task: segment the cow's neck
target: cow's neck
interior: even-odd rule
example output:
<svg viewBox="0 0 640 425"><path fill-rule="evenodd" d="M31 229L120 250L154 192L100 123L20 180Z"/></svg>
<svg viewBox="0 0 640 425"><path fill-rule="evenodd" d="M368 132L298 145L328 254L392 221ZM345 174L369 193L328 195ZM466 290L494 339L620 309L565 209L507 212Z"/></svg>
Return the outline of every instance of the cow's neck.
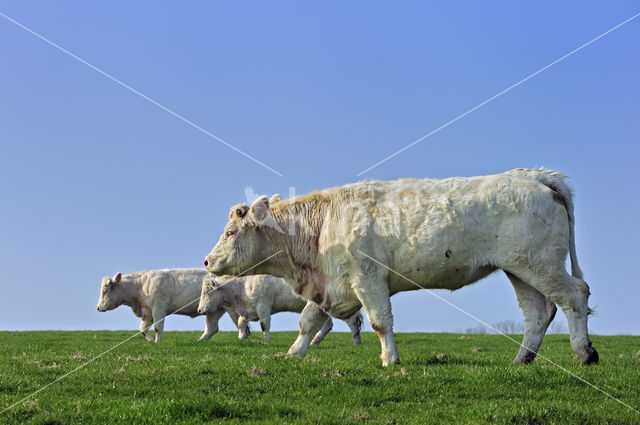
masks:
<svg viewBox="0 0 640 425"><path fill-rule="evenodd" d="M293 201L286 205L273 208L271 212L280 229L270 228L265 229L265 245L269 246L273 253L283 251L278 255L260 266L260 272L286 279L296 292L306 298L315 300L322 295L322 287L326 279L323 272L318 268L318 256L320 232L329 208L328 202L320 202L315 198L311 198L310 202L298 201Z"/></svg>
<svg viewBox="0 0 640 425"><path fill-rule="evenodd" d="M121 293L123 297L123 304L131 307L135 315L142 318L143 312L143 302L142 281L137 277L127 277L125 281L124 279L120 284Z"/></svg>
<svg viewBox="0 0 640 425"><path fill-rule="evenodd" d="M272 209L272 214L280 229L268 228L265 233L268 245L272 246L275 252L282 251L282 253L274 258L276 268L294 271L302 267L308 269L316 269L319 236L321 227L324 220L326 209L326 204L317 202L293 202L285 208ZM298 276L285 276L295 278Z"/></svg>

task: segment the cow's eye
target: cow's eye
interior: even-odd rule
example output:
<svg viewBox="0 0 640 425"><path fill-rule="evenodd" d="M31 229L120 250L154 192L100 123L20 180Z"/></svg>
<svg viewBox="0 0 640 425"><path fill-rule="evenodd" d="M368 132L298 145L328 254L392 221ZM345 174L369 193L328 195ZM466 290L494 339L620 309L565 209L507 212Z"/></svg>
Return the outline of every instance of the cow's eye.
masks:
<svg viewBox="0 0 640 425"><path fill-rule="evenodd" d="M226 232L226 237L228 237L232 236L237 232L230 230Z"/></svg>

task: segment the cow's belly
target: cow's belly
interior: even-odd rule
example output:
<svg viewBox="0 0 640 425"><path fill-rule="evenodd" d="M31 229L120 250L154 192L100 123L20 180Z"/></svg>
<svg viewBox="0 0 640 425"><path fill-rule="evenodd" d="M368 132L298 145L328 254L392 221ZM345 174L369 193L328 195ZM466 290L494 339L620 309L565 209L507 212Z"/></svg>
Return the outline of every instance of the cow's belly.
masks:
<svg viewBox="0 0 640 425"><path fill-rule="evenodd" d="M178 310L174 309L173 309L167 312L179 315L188 316L194 318L200 315L197 312L197 304L195 308L192 304L196 303L191 303L191 304L184 307Z"/></svg>
<svg viewBox="0 0 640 425"><path fill-rule="evenodd" d="M292 299L289 297L281 302L280 300L276 300L272 306L272 314L280 312L295 312L300 313L304 308L307 302L305 298L295 297L298 299Z"/></svg>
<svg viewBox="0 0 640 425"><path fill-rule="evenodd" d="M333 317L344 320L348 319L350 317L361 308L361 304L349 284L330 282L325 287L323 300L319 305L326 313Z"/></svg>
<svg viewBox="0 0 640 425"><path fill-rule="evenodd" d="M182 311L182 310L174 313L174 314L186 316L193 318L194 318L200 315L196 312L198 311L188 311L190 312Z"/></svg>
<svg viewBox="0 0 640 425"><path fill-rule="evenodd" d="M484 227L463 226L456 223L442 223L431 227L423 227L416 229L407 239L399 241L389 241L389 254L390 262L389 281L391 294L401 291L418 289L422 287L426 289L446 289L455 290L479 280L496 270L493 259L497 241L498 231L494 222Z"/></svg>
<svg viewBox="0 0 640 425"><path fill-rule="evenodd" d="M248 313L245 315L243 315L247 321L254 322L260 321L259 320L259 316L254 312L250 312L252 313Z"/></svg>
<svg viewBox="0 0 640 425"><path fill-rule="evenodd" d="M462 287L473 283L487 276L498 269L493 266L482 266L477 268L465 267L456 267L438 270L424 271L415 269L406 271L400 276L392 273L390 276L390 294L392 295L398 292L422 289L441 289L456 290Z"/></svg>

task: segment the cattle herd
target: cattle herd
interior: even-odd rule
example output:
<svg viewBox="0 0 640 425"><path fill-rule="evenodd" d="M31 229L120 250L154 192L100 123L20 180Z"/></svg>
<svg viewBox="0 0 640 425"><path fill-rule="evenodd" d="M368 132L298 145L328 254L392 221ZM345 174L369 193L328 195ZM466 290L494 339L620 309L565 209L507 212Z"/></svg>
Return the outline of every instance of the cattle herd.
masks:
<svg viewBox="0 0 640 425"><path fill-rule="evenodd" d="M206 328L200 339L207 339L218 331L218 320L227 312L238 328L241 340L250 335L249 322L259 320L265 344L270 341L270 315L282 311L300 312L300 332L287 354L303 358L311 344L319 343L332 327L330 316L347 321L355 344L360 344L361 306L380 341L383 367L400 362L393 334L393 320L390 297L398 292L420 289L459 289L501 269L511 281L525 320L525 333L515 363L532 363L559 305L568 319L571 348L585 364L598 363L598 353L592 346L587 329L589 288L578 265L575 245L573 196L561 173L543 169L517 169L494 175L462 178L380 181L364 181L288 199L260 197L252 205L240 204L233 206L221 237L203 262L206 269L186 269L137 272L103 279L98 311L106 311L127 304L141 320L140 330L148 340L153 341L148 329L155 323L155 341L161 341L165 316L172 313L193 316L206 315ZM571 262L571 274L564 266L568 254Z"/></svg>

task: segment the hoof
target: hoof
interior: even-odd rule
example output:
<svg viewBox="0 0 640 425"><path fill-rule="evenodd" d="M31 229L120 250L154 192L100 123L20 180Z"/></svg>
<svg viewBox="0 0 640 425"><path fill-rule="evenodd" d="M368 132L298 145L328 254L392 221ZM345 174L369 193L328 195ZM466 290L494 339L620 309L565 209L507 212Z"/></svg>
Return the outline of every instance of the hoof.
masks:
<svg viewBox="0 0 640 425"><path fill-rule="evenodd" d="M386 361L383 359L382 365L383 367L387 367L400 364L400 362L399 358L396 358L388 361Z"/></svg>
<svg viewBox="0 0 640 425"><path fill-rule="evenodd" d="M599 360L599 356L597 351L592 347L588 346L586 350L587 354L586 358L582 360L584 365L598 364Z"/></svg>
<svg viewBox="0 0 640 425"><path fill-rule="evenodd" d="M534 353L530 351L528 351L523 355L518 355L516 358L513 363L516 364L531 364L535 359L538 353Z"/></svg>

